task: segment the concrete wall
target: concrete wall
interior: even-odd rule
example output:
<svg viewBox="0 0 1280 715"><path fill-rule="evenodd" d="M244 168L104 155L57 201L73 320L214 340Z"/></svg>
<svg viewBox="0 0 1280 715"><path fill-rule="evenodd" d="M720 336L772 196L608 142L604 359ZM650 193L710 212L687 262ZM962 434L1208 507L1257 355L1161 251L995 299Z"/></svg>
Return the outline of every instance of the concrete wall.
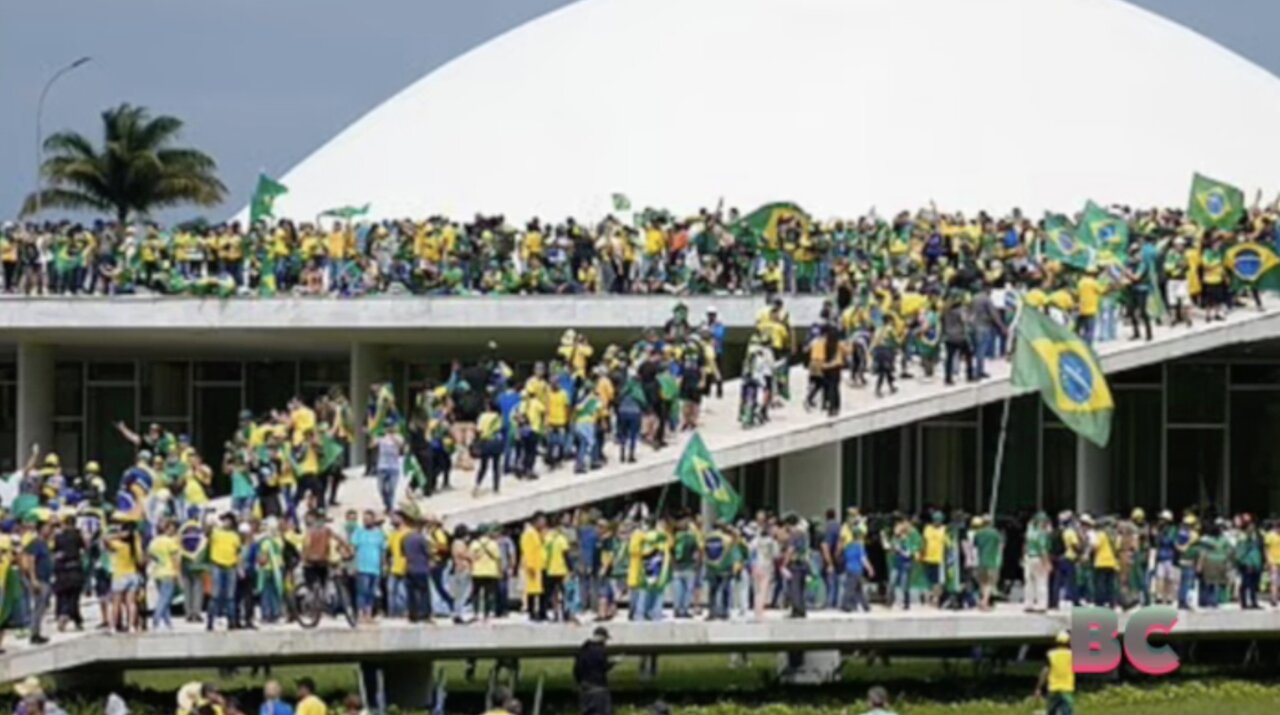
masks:
<svg viewBox="0 0 1280 715"><path fill-rule="evenodd" d="M31 445L37 443L46 452L52 448L53 434L54 387L54 364L53 349L46 345L23 342L17 348L17 442L15 452L15 466L21 467L28 457Z"/></svg>
<svg viewBox="0 0 1280 715"><path fill-rule="evenodd" d="M779 496L781 513L794 512L801 517L808 518L823 515L827 509L841 505L842 469L842 442L832 442L815 447L782 455L780 459L779 476Z"/></svg>

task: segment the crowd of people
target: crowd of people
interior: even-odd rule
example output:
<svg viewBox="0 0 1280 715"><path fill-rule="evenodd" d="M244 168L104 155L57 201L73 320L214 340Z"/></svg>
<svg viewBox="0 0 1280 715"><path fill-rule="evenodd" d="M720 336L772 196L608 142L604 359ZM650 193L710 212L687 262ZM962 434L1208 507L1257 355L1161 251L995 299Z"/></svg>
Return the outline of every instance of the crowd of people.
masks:
<svg viewBox="0 0 1280 715"><path fill-rule="evenodd" d="M3 292L26 294L113 294L146 293L226 296L287 294L355 296L391 292L423 294L562 294L653 293L670 295L780 292L819 293L870 288L882 280L925 288L929 283L1018 282L1047 291L1074 290L1074 279L1040 243L1058 218L1031 219L1016 209L1005 215L945 213L935 208L815 222L794 206L778 203L743 216L735 209L703 209L689 217L651 208L625 219L611 215L597 222L531 220L519 226L502 216L477 216L469 222L438 216L420 220L261 221L252 225L195 222L174 226L63 222L7 223L0 227ZM1237 228L1205 231L1180 210L1110 207L1137 239L1114 248L1115 258L1138 278L1155 269L1170 281L1188 280L1188 295L1167 296L1189 304L1200 280L1207 298L1216 294L1222 252L1238 239L1275 245L1280 207L1255 202ZM1148 250L1130 264L1130 250L1156 240L1165 256L1158 265ZM1130 281L1117 271L1117 284Z"/></svg>

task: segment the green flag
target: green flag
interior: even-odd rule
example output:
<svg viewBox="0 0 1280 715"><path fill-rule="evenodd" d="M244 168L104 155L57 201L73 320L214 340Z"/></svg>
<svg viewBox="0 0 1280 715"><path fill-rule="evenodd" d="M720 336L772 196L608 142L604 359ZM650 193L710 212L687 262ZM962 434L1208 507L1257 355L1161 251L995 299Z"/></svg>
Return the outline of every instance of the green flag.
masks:
<svg viewBox="0 0 1280 715"><path fill-rule="evenodd" d="M612 202L614 210L618 212L629 211L631 208L631 203L629 198L625 194L619 193L614 193L612 196Z"/></svg>
<svg viewBox="0 0 1280 715"><path fill-rule="evenodd" d="M1209 228L1230 228L1238 224L1245 212L1243 191L1233 186L1196 173L1193 178L1188 210L1189 217L1199 225Z"/></svg>
<svg viewBox="0 0 1280 715"><path fill-rule="evenodd" d="M355 218L367 215L371 207L370 202L358 207L352 206L345 206L329 209L320 213L319 217L334 217L349 221Z"/></svg>
<svg viewBox="0 0 1280 715"><path fill-rule="evenodd" d="M1095 354L1076 334L1059 325L1038 310L1025 306L1018 315L1012 381L1015 387L1038 388L1046 405L1077 433L1104 448L1109 440L1114 403L1107 381Z"/></svg>
<svg viewBox="0 0 1280 715"><path fill-rule="evenodd" d="M1127 254L1130 235L1127 220L1110 214L1092 201L1088 201L1081 219L1077 237L1095 250L1110 252L1117 256L1123 256Z"/></svg>
<svg viewBox="0 0 1280 715"><path fill-rule="evenodd" d="M417 457L410 452L403 457L403 472L409 479L414 488L425 489L427 482L427 476Z"/></svg>
<svg viewBox="0 0 1280 715"><path fill-rule="evenodd" d="M802 225L807 225L809 221L808 215L796 204L787 202L774 202L760 207L754 211L740 218L738 223L748 227L755 234L766 238L772 241L776 241L778 237L778 225L783 219L794 218L799 219Z"/></svg>
<svg viewBox="0 0 1280 715"><path fill-rule="evenodd" d="M1044 234L1041 240L1041 252L1044 257L1080 270L1087 269L1094 260L1095 250L1075 237L1075 230L1065 216L1052 215L1045 218Z"/></svg>
<svg viewBox="0 0 1280 715"><path fill-rule="evenodd" d="M260 174L257 185L251 200L249 224L254 224L265 218L274 217L274 202L276 198L288 192L287 187L264 174Z"/></svg>
<svg viewBox="0 0 1280 715"><path fill-rule="evenodd" d="M682 484L697 494L712 501L720 518L726 521L732 520L741 506L741 499L716 466L710 453L699 434L695 431L685 448L676 468L676 475Z"/></svg>

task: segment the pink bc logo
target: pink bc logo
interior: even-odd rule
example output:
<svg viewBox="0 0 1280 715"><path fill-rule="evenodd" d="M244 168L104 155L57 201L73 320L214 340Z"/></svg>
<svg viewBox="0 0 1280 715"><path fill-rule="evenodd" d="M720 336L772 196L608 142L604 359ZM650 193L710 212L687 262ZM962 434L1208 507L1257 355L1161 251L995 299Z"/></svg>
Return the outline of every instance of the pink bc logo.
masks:
<svg viewBox="0 0 1280 715"><path fill-rule="evenodd" d="M1119 666L1122 658L1121 647L1117 641L1119 635L1117 614L1110 609L1083 607L1072 610L1070 634L1073 670L1081 674L1094 674L1111 672ZM1123 654L1135 668L1148 675L1159 676L1174 672L1179 666L1179 659L1170 646L1152 646L1148 640L1155 633L1170 633L1177 622L1177 611L1169 606L1139 608L1130 615L1124 631Z"/></svg>

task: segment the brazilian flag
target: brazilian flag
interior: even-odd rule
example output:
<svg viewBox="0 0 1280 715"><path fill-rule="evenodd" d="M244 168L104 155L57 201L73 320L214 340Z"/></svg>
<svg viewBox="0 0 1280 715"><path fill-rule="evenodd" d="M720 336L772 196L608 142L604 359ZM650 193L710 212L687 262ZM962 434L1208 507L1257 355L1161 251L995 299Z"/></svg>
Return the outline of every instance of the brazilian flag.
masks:
<svg viewBox="0 0 1280 715"><path fill-rule="evenodd" d="M367 215L371 208L371 204L366 203L361 206L343 206L329 209L321 212L318 217L332 217L350 221L350 220Z"/></svg>
<svg viewBox="0 0 1280 715"><path fill-rule="evenodd" d="M385 434L388 428L395 428L401 423L392 385L388 382L380 385L373 402L369 405L367 427L369 434L375 437L380 437Z"/></svg>
<svg viewBox="0 0 1280 715"><path fill-rule="evenodd" d="M274 217L274 202L276 198L288 192L287 187L264 174L260 174L256 187L251 199L250 208L250 225L255 224L265 218Z"/></svg>
<svg viewBox="0 0 1280 715"><path fill-rule="evenodd" d="M1038 310L1024 309L1017 319L1017 341L1014 357L1012 382L1015 387L1039 389L1043 400L1063 422L1079 434L1103 448L1109 441L1114 403L1104 374L1095 354L1077 335L1054 322Z"/></svg>
<svg viewBox="0 0 1280 715"><path fill-rule="evenodd" d="M1254 242L1246 242L1232 246L1225 254L1225 263L1237 283L1249 285L1261 290L1280 291L1280 270L1275 270L1280 264L1280 259L1271 247Z"/></svg>
<svg viewBox="0 0 1280 715"><path fill-rule="evenodd" d="M655 529L644 534L641 546L641 558L645 588L654 591L660 591L666 588L671 579L670 546L669 540L665 532L660 529Z"/></svg>
<svg viewBox="0 0 1280 715"><path fill-rule="evenodd" d="M1193 178L1188 210L1189 217L1203 228L1230 228L1238 224L1244 214L1244 196L1241 190L1228 184L1209 178L1197 173Z"/></svg>
<svg viewBox="0 0 1280 715"><path fill-rule="evenodd" d="M1041 252L1044 257L1080 270L1088 269L1094 259L1095 251L1088 245L1076 237L1075 230L1065 216L1053 215L1045 218L1045 226L1041 243Z"/></svg>
<svg viewBox="0 0 1280 715"><path fill-rule="evenodd" d="M1083 213L1077 236L1091 247L1099 251L1108 251L1118 256L1126 255L1130 236L1129 225L1125 219L1108 213L1093 201L1089 201Z"/></svg>
<svg viewBox="0 0 1280 715"><path fill-rule="evenodd" d="M700 435L695 431L685 448L676 468L676 475L681 483L692 491L713 502L718 515L722 520L729 521L735 517L741 505L741 499L716 466L712 457Z"/></svg>
<svg viewBox="0 0 1280 715"><path fill-rule="evenodd" d="M765 237L770 244L774 244L779 240L778 227L784 220L797 219L806 230L810 220L807 214L797 204L786 202L775 202L767 204L740 218L738 223L750 229L754 234Z"/></svg>

